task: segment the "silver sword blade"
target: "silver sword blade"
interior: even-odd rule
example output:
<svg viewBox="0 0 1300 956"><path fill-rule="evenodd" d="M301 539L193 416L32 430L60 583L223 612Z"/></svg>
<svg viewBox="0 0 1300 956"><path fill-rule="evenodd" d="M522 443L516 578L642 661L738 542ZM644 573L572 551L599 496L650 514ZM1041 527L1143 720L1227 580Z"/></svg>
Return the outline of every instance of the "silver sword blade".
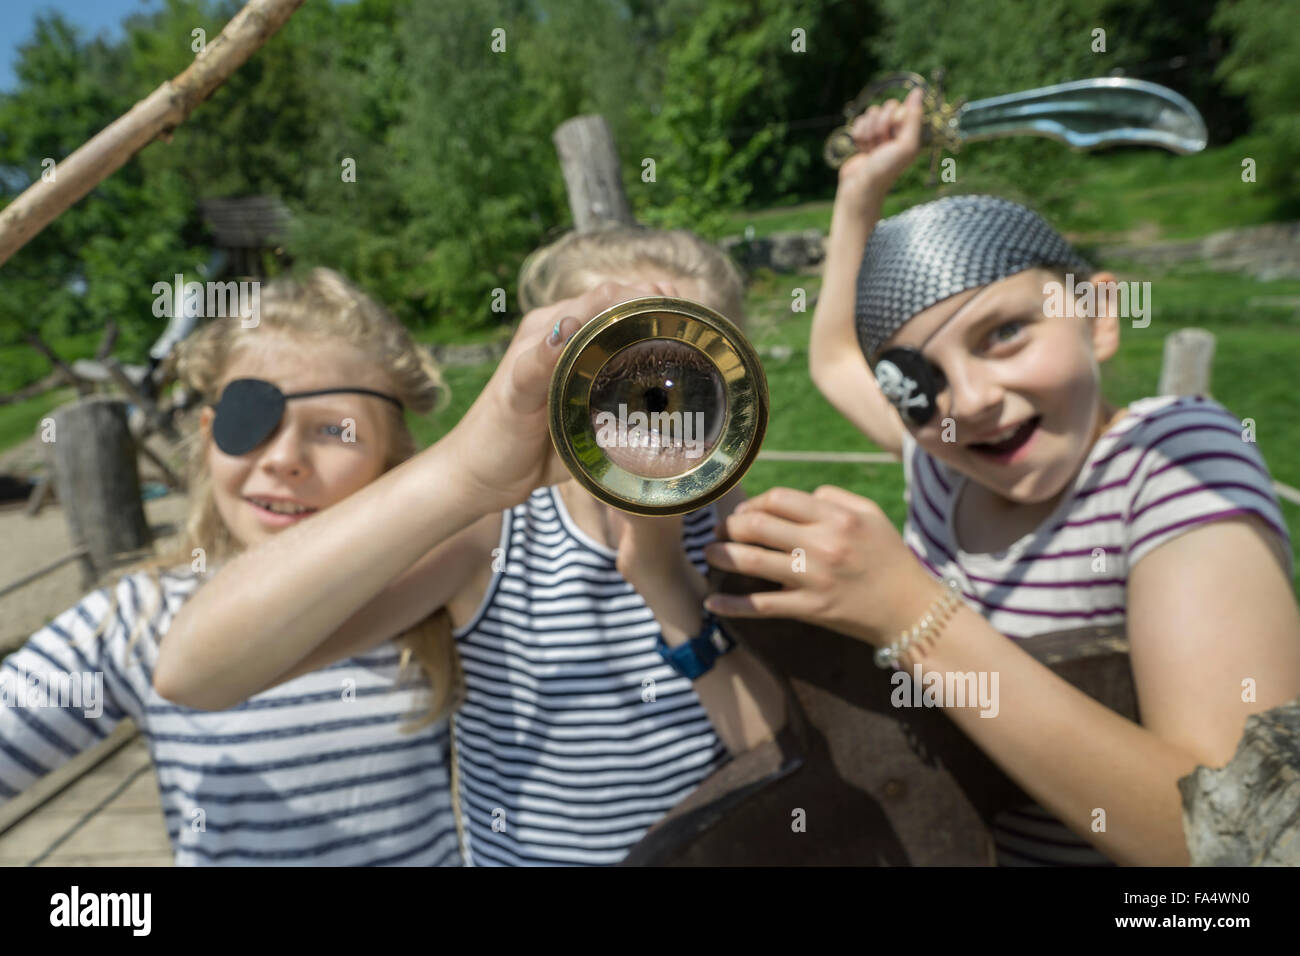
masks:
<svg viewBox="0 0 1300 956"><path fill-rule="evenodd" d="M1089 150L1113 145L1134 144L1159 146L1180 154L1197 153L1207 145L1207 133L1203 117L1185 97L1163 86L1134 78L1110 77L1076 81L970 102L958 109L955 119L956 131L963 143L1022 134L1039 135L1062 141L1077 150Z"/></svg>

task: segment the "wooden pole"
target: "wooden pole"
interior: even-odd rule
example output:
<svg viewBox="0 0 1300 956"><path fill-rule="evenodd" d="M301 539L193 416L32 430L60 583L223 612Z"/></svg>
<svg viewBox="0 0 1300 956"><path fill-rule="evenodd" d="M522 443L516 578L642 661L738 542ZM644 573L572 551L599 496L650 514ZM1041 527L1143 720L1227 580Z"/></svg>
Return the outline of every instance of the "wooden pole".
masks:
<svg viewBox="0 0 1300 956"><path fill-rule="evenodd" d="M60 504L65 510L74 547L85 546L93 574L101 576L111 568L119 555L148 548L152 540L141 499L135 442L127 423L125 402L120 399L96 396L65 405L52 413L54 440L46 444L47 460Z"/></svg>
<svg viewBox="0 0 1300 956"><path fill-rule="evenodd" d="M77 202L155 138L168 135L286 22L304 0L250 0L184 72L160 87L54 167L55 179L36 181L0 213L0 264L5 262L56 217Z"/></svg>
<svg viewBox="0 0 1300 956"><path fill-rule="evenodd" d="M1233 759L1223 768L1200 767L1178 781L1183 807L1184 824L1191 866L1300 866L1300 817L1295 810L1300 804L1300 697L1290 703L1246 717L1244 733Z"/></svg>
<svg viewBox="0 0 1300 956"><path fill-rule="evenodd" d="M1215 336L1206 330L1195 328L1185 328L1166 335L1159 387L1159 394L1180 396L1209 395L1210 380L1215 347Z"/></svg>
<svg viewBox="0 0 1300 956"><path fill-rule="evenodd" d="M622 184L619 159L610 128L602 115L572 117L556 128L553 138L561 164L576 231L580 233L589 232L611 222L632 225L637 224Z"/></svg>

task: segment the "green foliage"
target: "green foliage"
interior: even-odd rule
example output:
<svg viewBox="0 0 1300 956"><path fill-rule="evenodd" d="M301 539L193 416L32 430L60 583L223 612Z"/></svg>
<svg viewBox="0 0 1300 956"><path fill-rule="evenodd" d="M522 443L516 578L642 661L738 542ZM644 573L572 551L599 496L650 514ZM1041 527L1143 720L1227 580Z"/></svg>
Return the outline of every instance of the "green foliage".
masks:
<svg viewBox="0 0 1300 956"><path fill-rule="evenodd" d="M1291 216L1300 213L1300 96L1300 3L1271 0L1233 0L1219 4L1212 24L1232 34L1233 46L1216 73L1229 88L1246 96L1261 142L1257 158L1257 189L1270 191L1284 201Z"/></svg>
<svg viewBox="0 0 1300 956"><path fill-rule="evenodd" d="M102 328L109 319L119 320L122 346L129 353L147 347L152 283L203 252L185 249L181 236L191 202L183 183L168 172L148 178L139 162L132 161L93 190L89 197L58 218L0 270L0 345L19 343L26 332L40 331L52 338ZM23 49L17 68L21 86L0 102L0 170L7 170L1 195L7 201L47 170L46 158L56 161L51 175L58 176L58 163L134 101L122 78L130 71L127 50L97 41L81 42L73 29L56 15L38 19L34 39Z"/></svg>
<svg viewBox="0 0 1300 956"><path fill-rule="evenodd" d="M769 202L831 181L821 161L821 143L840 110L868 80L875 69L866 49L866 37L877 25L871 4L853 3L816 4L799 0L745 0L741 2L669 5L677 19L674 35L664 44L666 68L657 111L650 125L651 157L656 160L658 187L648 193L637 214L657 225L689 227L705 234L716 234L725 226L724 211L749 203ZM829 116L829 120L809 126L807 120Z"/></svg>
<svg viewBox="0 0 1300 956"><path fill-rule="evenodd" d="M976 5L934 0L498 0L459 4L404 0L308 3L165 141L151 144L58 219L0 270L0 354L10 355L26 331L88 350L109 318L119 323L121 357L138 362L166 321L152 316L153 285L180 272L193 279L212 253L198 205L207 198L274 194L295 214L282 261L302 269L323 263L342 271L385 302L428 341L491 337L518 315L514 279L525 255L567 226L570 216L551 133L571 115L602 113L613 128L629 197L639 220L717 235L736 231L738 209L806 205L754 218L763 228L818 219L835 179L821 162L821 144L847 101L882 70L947 68L951 95L975 98L1124 67L1179 88L1204 109L1212 131L1237 136L1250 120L1234 97L1245 96L1261 130L1247 144L1259 153L1261 184L1246 197L1216 187L1207 199L1192 194L1229 168L1132 152L1085 158L1042 140L976 144L958 156L958 189L996 191L1032 203L1071 229L1120 231L1150 220L1181 234L1205 231L1231 202L1232 225L1278 214L1268 196L1296 196L1300 134L1293 94L1300 56L1288 6L1257 0L994 0ZM0 96L0 204L9 201L41 173L43 158L61 159L193 60L196 28L213 42L241 0L167 0L127 19L122 40L85 39L56 15L43 16L19 55L17 88ZM48 372L42 361L9 363L0 380L19 384ZM890 201L928 195L919 166ZM1092 51L1092 29L1107 30L1107 53ZM495 289L506 290L507 312L491 311ZM655 160L655 181L641 179L645 159ZM504 30L505 50L491 48L496 29ZM355 167L355 182L342 176L345 160Z"/></svg>

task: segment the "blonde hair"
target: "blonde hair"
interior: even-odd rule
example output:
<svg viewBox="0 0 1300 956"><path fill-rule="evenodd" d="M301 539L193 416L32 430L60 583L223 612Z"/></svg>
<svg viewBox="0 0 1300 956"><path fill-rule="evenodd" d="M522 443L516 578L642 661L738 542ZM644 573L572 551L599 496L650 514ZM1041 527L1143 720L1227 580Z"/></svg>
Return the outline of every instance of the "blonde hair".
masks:
<svg viewBox="0 0 1300 956"><path fill-rule="evenodd" d="M734 262L717 246L686 230L658 230L637 226L612 226L583 234L572 232L530 254L521 268L518 291L521 307L526 311L581 294L601 280L654 269L674 277L699 281L709 292L709 305L736 323L743 326L744 281Z"/></svg>
<svg viewBox="0 0 1300 956"><path fill-rule="evenodd" d="M392 392L412 413L427 414L446 390L439 369L429 352L418 346L396 318L336 272L317 267L304 279L276 279L260 290L259 322L248 330L235 318L213 320L179 344L176 365L179 381L213 403L217 398L216 390L236 350L250 346L253 335L282 334L300 340L338 342L352 346L388 375ZM112 602L94 637L98 638L117 610L117 583L134 572L148 571L161 601L161 571L191 564L196 549L201 549L205 563L219 565L242 550L217 510L202 431L197 428L183 439L190 504L184 530L164 553L134 564L117 574L110 589ZM461 692L461 674L447 611L441 608L396 638L404 647L400 669L404 672L414 656L432 689L429 709L422 719L403 729L413 731L449 714L458 705ZM417 447L401 409L384 401L388 440L383 468L386 472L415 454ZM139 635L143 623L158 611L157 605L138 617L127 642L128 651Z"/></svg>

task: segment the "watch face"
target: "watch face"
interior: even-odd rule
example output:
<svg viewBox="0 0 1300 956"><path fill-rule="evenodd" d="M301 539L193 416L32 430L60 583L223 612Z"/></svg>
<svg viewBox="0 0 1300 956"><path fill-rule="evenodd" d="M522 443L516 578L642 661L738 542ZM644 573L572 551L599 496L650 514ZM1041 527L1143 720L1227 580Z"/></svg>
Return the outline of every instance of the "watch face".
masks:
<svg viewBox="0 0 1300 956"><path fill-rule="evenodd" d="M885 352L876 363L874 370L876 379L881 391L906 421L918 427L928 422L935 412L935 401L937 393L935 370L929 361L923 357L919 350L911 348L895 348Z"/></svg>

